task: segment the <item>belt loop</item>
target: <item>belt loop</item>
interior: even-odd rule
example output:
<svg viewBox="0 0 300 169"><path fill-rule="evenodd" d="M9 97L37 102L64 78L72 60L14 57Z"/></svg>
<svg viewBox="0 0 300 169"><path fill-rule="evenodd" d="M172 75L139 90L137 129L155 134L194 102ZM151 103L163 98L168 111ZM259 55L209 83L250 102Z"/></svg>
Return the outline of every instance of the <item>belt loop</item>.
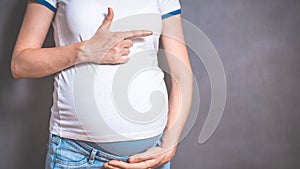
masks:
<svg viewBox="0 0 300 169"><path fill-rule="evenodd" d="M61 140L62 139L58 136L54 134L52 134L51 133L50 138L54 143L58 145L59 143L60 145Z"/></svg>
<svg viewBox="0 0 300 169"><path fill-rule="evenodd" d="M162 144L161 140L159 139L157 143L158 146L160 147Z"/></svg>
<svg viewBox="0 0 300 169"><path fill-rule="evenodd" d="M91 164L95 163L94 162L97 151L97 150L93 148L89 157L89 161L87 161Z"/></svg>

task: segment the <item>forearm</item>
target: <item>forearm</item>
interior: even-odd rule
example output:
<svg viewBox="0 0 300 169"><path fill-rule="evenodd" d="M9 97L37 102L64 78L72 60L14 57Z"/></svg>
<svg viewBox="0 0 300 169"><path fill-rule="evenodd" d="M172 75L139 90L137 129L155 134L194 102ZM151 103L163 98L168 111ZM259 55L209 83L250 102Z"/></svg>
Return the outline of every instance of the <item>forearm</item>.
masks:
<svg viewBox="0 0 300 169"><path fill-rule="evenodd" d="M192 101L193 82L193 78L192 73L191 71L186 69L186 70L181 72L181 74L182 78L176 78L176 76L171 79L171 86L169 98L169 108L168 121L164 131L164 133L162 141L162 146L169 148L176 148L177 145L184 126L189 113Z"/></svg>
<svg viewBox="0 0 300 169"><path fill-rule="evenodd" d="M38 78L47 76L58 72L62 70L72 66L79 62L78 57L85 42L79 42L67 46L50 48L42 48L36 49L32 48L25 49L21 51L14 55L11 64L11 70L13 75L15 79L24 78Z"/></svg>
<svg viewBox="0 0 300 169"><path fill-rule="evenodd" d="M177 15L169 18L164 21L164 28L163 33L161 37L163 47L166 55L166 59L168 63L169 71L171 79L171 85L169 95L169 108L168 121L164 131L162 142L162 146L169 148L176 148L183 128L189 113L192 101L193 81L193 75L189 58L187 50L184 39L183 31L181 23L181 15Z"/></svg>

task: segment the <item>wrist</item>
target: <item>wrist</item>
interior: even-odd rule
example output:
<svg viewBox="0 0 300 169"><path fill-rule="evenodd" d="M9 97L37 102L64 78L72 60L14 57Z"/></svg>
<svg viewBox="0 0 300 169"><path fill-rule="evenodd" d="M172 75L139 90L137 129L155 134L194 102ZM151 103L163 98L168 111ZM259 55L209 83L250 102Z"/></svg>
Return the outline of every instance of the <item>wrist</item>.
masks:
<svg viewBox="0 0 300 169"><path fill-rule="evenodd" d="M174 147L166 149L166 152L168 153L165 154L164 161L167 162L171 160L172 160L172 159L175 155L176 154L177 146L174 146Z"/></svg>
<svg viewBox="0 0 300 169"><path fill-rule="evenodd" d="M162 147L168 148L170 149L175 148L175 150L178 143L180 137L180 133L178 128L176 128L173 124L173 127L170 127L166 126L163 133L162 140L162 144L161 142Z"/></svg>
<svg viewBox="0 0 300 169"><path fill-rule="evenodd" d="M86 43L87 45L88 41L83 41L81 42L75 43L74 46L75 44L74 49L76 54L75 55L76 60L75 64L77 64L89 62L92 61L88 58L90 58L87 51L86 50Z"/></svg>

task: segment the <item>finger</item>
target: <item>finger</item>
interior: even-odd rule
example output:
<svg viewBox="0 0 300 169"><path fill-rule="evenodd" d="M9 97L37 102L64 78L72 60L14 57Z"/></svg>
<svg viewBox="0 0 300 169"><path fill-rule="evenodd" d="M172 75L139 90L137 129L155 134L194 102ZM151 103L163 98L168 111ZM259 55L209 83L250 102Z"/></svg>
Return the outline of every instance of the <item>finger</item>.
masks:
<svg viewBox="0 0 300 169"><path fill-rule="evenodd" d="M133 162L139 162L152 159L156 158L164 153L160 152L155 151L158 149L152 148L151 148L146 151L142 153L136 154L132 156L129 157L129 161L130 163Z"/></svg>
<svg viewBox="0 0 300 169"><path fill-rule="evenodd" d="M110 27L114 17L114 13L112 8L108 7L108 13L105 19L102 23L102 24L99 29L109 31L109 29Z"/></svg>
<svg viewBox="0 0 300 169"><path fill-rule="evenodd" d="M108 162L106 162L103 166L104 169L122 169L108 164Z"/></svg>
<svg viewBox="0 0 300 169"><path fill-rule="evenodd" d="M132 31L118 32L122 38L122 39L126 39L139 37L143 37L152 35L153 33L152 31L144 30L134 30Z"/></svg>
<svg viewBox="0 0 300 169"><path fill-rule="evenodd" d="M122 40L120 43L121 46L127 48L129 48L133 46L133 41L129 39L124 39L126 40Z"/></svg>
<svg viewBox="0 0 300 169"><path fill-rule="evenodd" d="M116 160L112 160L108 162L110 166L121 168L132 169L143 169L148 167L143 166L146 164L142 163L144 164L132 163L131 164L121 161Z"/></svg>
<svg viewBox="0 0 300 169"><path fill-rule="evenodd" d="M143 157L130 157L128 161L130 162L128 163L136 163L148 160L154 159L156 157L154 156L147 156Z"/></svg>
<svg viewBox="0 0 300 169"><path fill-rule="evenodd" d="M128 48L123 48L122 55L122 56L126 56L130 54L130 50Z"/></svg>
<svg viewBox="0 0 300 169"><path fill-rule="evenodd" d="M108 162L109 164L110 165L116 167L130 169L138 169L153 168L153 167L158 165L158 164L157 160L152 159L152 160L143 161L138 163L128 163L121 161L116 160L112 160Z"/></svg>
<svg viewBox="0 0 300 169"><path fill-rule="evenodd" d="M121 62L123 63L127 63L129 61L129 57L127 56L121 56Z"/></svg>
<svg viewBox="0 0 300 169"><path fill-rule="evenodd" d="M133 46L133 44L132 40L126 39L127 40L122 40L115 45L116 46L120 48L129 48Z"/></svg>

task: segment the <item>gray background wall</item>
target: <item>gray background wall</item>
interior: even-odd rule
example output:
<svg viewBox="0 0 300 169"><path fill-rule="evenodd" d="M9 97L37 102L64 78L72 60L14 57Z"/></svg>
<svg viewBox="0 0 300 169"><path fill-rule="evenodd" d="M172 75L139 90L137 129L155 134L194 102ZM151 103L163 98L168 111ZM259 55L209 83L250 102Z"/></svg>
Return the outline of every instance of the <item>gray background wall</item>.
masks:
<svg viewBox="0 0 300 169"><path fill-rule="evenodd" d="M183 10L183 17L195 24L209 37L218 51L224 64L228 85L228 96L223 118L213 137L204 144L198 144L198 137L208 110L210 101L210 86L207 74L203 66L194 54L190 52L194 72L197 78L201 94L201 104L199 114L195 125L187 137L180 144L171 168L178 169L188 168L193 169L295 169L300 167L300 138L299 134L300 122L300 82L299 78L300 72L300 35L299 31L300 21L300 1L295 0L185 0L181 2ZM10 74L9 67L12 51L25 9L26 4L25 0L1 0L0 7L1 12L0 19L0 132L0 168L6 169L31 168L43 168L47 142L48 124L52 99L52 78L13 80ZM53 46L51 35L44 46Z"/></svg>

